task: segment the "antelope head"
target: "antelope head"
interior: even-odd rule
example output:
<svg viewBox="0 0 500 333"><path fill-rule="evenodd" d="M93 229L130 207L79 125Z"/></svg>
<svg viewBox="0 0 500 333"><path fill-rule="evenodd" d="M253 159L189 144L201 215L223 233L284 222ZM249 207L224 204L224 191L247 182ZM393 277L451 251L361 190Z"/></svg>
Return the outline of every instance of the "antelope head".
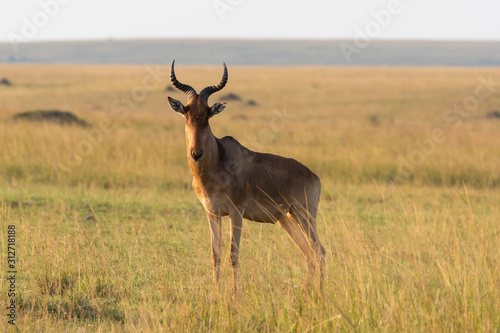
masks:
<svg viewBox="0 0 500 333"><path fill-rule="evenodd" d="M170 105L174 111L180 114L184 117L186 122L185 126L187 149L188 156L192 161L197 162L203 158L204 154L204 148L209 141L215 140L209 126L209 119L215 115L223 111L225 105L218 102L209 107L208 104L208 99L210 95L224 88L228 79L227 66L223 63L224 70L222 78L218 85L205 87L198 95L195 89L188 85L180 83L175 76L174 66L175 60L171 64L171 72L170 77L172 82L175 87L186 94L188 100L186 105L175 99L168 97Z"/></svg>

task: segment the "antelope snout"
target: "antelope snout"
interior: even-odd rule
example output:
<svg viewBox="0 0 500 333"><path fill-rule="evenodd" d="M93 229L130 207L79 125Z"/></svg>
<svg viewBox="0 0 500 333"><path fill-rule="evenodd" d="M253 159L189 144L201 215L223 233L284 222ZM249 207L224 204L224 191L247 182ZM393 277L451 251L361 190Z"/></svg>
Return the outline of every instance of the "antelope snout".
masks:
<svg viewBox="0 0 500 333"><path fill-rule="evenodd" d="M198 152L194 151L196 150L191 150L191 157L194 161L198 161L202 158L203 154L203 151L201 150Z"/></svg>

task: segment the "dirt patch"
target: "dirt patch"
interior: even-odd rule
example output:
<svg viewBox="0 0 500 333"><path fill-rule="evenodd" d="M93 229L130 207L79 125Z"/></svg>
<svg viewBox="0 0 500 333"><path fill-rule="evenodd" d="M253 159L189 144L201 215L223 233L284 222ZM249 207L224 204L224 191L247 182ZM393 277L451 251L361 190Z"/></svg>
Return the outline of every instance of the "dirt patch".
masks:
<svg viewBox="0 0 500 333"><path fill-rule="evenodd" d="M496 110L491 110L486 113L486 118L491 119L500 119L500 111Z"/></svg>
<svg viewBox="0 0 500 333"><path fill-rule="evenodd" d="M0 81L0 85L7 86L12 86L12 83L6 78L2 78Z"/></svg>
<svg viewBox="0 0 500 333"><path fill-rule="evenodd" d="M259 104L254 100L248 100L246 103L247 106L256 106Z"/></svg>
<svg viewBox="0 0 500 333"><path fill-rule="evenodd" d="M63 125L76 125L88 128L89 124L83 120L79 119L78 117L71 113L66 111L52 110L38 110L36 111L30 111L14 115L13 119L17 121L21 120L36 121L42 121L56 123Z"/></svg>
<svg viewBox="0 0 500 333"><path fill-rule="evenodd" d="M241 101L241 97L236 94L232 93L230 93L225 95L224 95L220 97L220 100L231 101Z"/></svg>

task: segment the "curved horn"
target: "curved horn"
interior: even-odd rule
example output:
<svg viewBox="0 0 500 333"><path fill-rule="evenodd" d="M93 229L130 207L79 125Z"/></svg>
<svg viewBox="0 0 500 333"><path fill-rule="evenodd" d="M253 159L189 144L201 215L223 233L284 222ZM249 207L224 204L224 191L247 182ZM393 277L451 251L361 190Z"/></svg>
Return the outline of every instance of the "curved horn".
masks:
<svg viewBox="0 0 500 333"><path fill-rule="evenodd" d="M188 85L183 84L178 81L175 75L174 67L175 59L174 59L171 66L171 70L170 77L172 82L175 87L181 91L182 91L187 94L189 101L189 99L197 94L195 90L195 89Z"/></svg>
<svg viewBox="0 0 500 333"><path fill-rule="evenodd" d="M224 69L223 75L221 80L219 84L215 86L210 86L206 87L200 92L200 96L206 100L208 101L209 96L214 93L224 88L228 80L228 73L227 68L225 63L223 63Z"/></svg>

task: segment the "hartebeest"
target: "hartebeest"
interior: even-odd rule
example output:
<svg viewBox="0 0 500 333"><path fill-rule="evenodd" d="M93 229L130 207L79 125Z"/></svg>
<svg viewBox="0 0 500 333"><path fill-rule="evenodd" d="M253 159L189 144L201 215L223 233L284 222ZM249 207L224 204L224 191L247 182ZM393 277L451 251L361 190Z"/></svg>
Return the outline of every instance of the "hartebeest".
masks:
<svg viewBox="0 0 500 333"><path fill-rule="evenodd" d="M224 110L225 104L216 103L209 107L208 100L210 95L224 88L228 80L228 72L225 63L222 79L218 85L206 87L198 94L191 86L178 82L174 70L175 59L171 67L171 81L176 88L187 94L188 101L186 105L168 96L171 107L185 118L185 128L188 160L193 176L192 185L206 212L211 230L211 247L214 270L214 282L218 284L220 272L221 244L221 218L228 215L231 220L231 235L230 258L233 274L233 292L237 291L238 279L237 274L240 238L243 218L253 221L280 225L302 252L308 264L308 282L313 278L318 264L321 272L320 281L323 274L325 251L319 239L316 227L316 219L321 189L320 179L304 165L293 159L248 150L232 137L227 136L220 139L214 136L209 125L209 119Z"/></svg>

